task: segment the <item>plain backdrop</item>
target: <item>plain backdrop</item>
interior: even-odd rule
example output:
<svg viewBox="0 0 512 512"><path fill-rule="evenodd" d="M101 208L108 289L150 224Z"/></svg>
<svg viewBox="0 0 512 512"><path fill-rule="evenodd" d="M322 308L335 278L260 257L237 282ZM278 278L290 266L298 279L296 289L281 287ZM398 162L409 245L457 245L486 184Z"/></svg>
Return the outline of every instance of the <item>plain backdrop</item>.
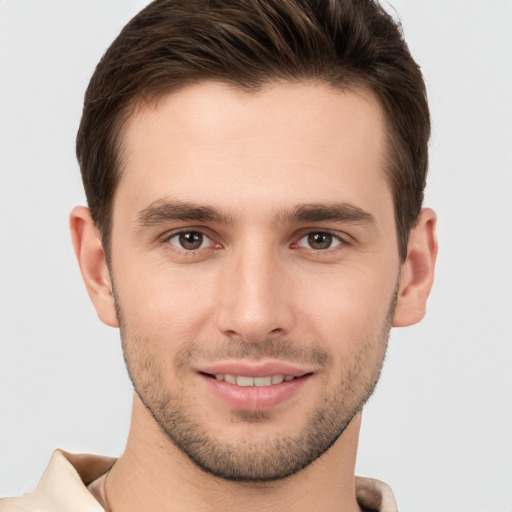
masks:
<svg viewBox="0 0 512 512"><path fill-rule="evenodd" d="M394 330L382 379L364 414L357 473L385 480L393 487L402 512L479 512L512 511L512 0L397 0L392 3L402 21L406 38L425 75L433 120L430 175L426 203L438 212L440 249L436 281L425 320L416 327ZM94 66L123 25L147 2L139 0L0 0L0 495L16 495L33 489L55 448L120 456L128 431L132 389L124 369L118 332L100 324L89 301L70 247L67 216L73 205L85 203L73 147L84 92Z"/></svg>

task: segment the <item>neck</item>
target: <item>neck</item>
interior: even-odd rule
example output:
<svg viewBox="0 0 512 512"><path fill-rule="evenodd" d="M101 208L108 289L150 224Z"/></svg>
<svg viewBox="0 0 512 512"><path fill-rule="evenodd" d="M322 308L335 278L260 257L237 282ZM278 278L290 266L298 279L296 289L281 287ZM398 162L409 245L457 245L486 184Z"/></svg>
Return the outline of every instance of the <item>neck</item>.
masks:
<svg viewBox="0 0 512 512"><path fill-rule="evenodd" d="M134 402L131 427L125 452L111 470L107 482L106 493L112 512L129 512L143 510L183 512L230 510L236 510L241 512L264 511L294 512L315 510L355 512L359 510L355 497L355 487L354 470L360 424L360 414L356 415L343 434L330 449L312 464L290 477L270 482L249 483L228 481L208 474L200 469L164 435L136 395Z"/></svg>

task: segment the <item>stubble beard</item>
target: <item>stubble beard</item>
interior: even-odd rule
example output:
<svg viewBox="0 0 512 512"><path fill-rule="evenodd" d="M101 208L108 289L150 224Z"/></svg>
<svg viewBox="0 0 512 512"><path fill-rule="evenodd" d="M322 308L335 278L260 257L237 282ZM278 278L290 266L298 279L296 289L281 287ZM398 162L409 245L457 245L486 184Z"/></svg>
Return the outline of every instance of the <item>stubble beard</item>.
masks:
<svg viewBox="0 0 512 512"><path fill-rule="evenodd" d="M351 364L343 366L338 386L316 405L304 424L303 428L292 434L256 441L249 439L231 442L221 441L215 431L195 420L193 411L185 405L183 386L171 391L165 384L158 356L148 350L148 339L135 334L123 317L121 308L116 300L124 356L130 378L137 394L162 431L176 447L205 472L229 481L254 482L273 481L291 476L312 463L330 448L342 434L356 414L361 410L373 392L379 379L386 352L396 298L395 293L382 329L370 339L362 339L359 345L359 352L353 356ZM321 363L326 367L332 364L331 356L319 348L300 349L291 341L270 339L257 344L229 340L221 351L213 352L219 356L259 359L279 355L283 360ZM250 411L240 410L232 412L237 421L248 423L263 423L269 420L265 411ZM190 347L178 356L175 366L178 372L181 366L187 366L194 357L194 352L201 345L192 343Z"/></svg>

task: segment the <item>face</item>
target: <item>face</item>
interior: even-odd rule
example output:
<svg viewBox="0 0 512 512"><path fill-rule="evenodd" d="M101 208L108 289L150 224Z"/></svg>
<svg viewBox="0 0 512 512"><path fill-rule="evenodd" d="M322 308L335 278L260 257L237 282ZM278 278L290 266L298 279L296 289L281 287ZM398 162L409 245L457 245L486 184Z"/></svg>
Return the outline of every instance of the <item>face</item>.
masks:
<svg viewBox="0 0 512 512"><path fill-rule="evenodd" d="M372 392L379 375L386 348L400 268L391 192L385 177L384 120L378 102L368 91L339 92L320 85L276 84L249 95L215 83L204 83L167 95L156 106L141 108L127 123L122 149L125 166L113 205L112 246L112 278L126 361L136 391L166 436L201 468L224 478L239 480L270 480L291 475L322 455L338 438Z"/></svg>

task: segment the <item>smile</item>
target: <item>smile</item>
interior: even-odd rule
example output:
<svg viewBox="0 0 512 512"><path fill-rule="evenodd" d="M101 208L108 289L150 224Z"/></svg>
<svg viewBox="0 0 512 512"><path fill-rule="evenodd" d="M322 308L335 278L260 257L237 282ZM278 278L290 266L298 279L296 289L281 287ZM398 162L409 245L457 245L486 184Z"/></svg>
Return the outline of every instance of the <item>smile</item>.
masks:
<svg viewBox="0 0 512 512"><path fill-rule="evenodd" d="M280 374L265 376L255 377L239 375L225 374L210 375L217 380L222 381L239 386L246 387L254 386L257 387L263 387L280 384L284 381L288 382L295 379L296 377L292 375L284 375Z"/></svg>
<svg viewBox="0 0 512 512"><path fill-rule="evenodd" d="M219 373L199 372L201 380L209 391L232 409L247 410L267 410L287 402L300 393L303 388L313 378L313 373L296 371L296 376L289 373L275 373L271 371L267 375L260 370L259 375L243 375L242 370L240 374L230 373Z"/></svg>

